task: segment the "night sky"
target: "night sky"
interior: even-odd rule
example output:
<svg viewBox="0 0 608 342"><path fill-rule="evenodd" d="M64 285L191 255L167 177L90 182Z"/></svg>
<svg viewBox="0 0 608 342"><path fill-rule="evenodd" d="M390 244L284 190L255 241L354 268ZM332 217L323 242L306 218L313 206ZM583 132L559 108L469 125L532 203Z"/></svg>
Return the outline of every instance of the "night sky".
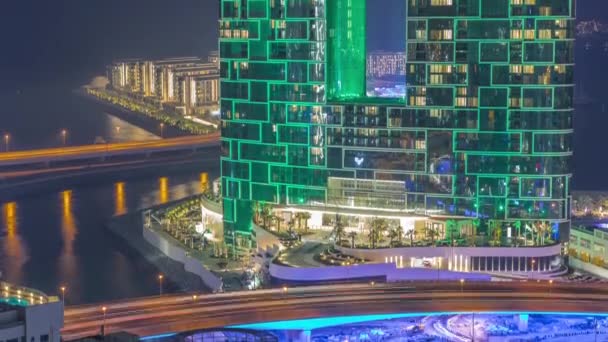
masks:
<svg viewBox="0 0 608 342"><path fill-rule="evenodd" d="M405 41L406 37L405 32L405 18L406 8L404 0L367 0L367 47L368 51L375 51L379 50L390 51L405 51ZM390 13L393 15L386 15Z"/></svg>
<svg viewBox="0 0 608 342"><path fill-rule="evenodd" d="M68 81L81 82L81 79L103 71L103 67L114 59L132 57L157 57L187 55L204 55L209 51L216 48L218 9L218 0L2 0L0 15L0 40L3 45L0 55L0 82L25 81ZM386 48L399 49L402 45L398 40L402 33L398 30L401 20L395 17L387 18L387 13L402 12L404 0L371 0L368 5L371 19L378 18L380 23L371 23L369 50ZM608 22L608 1L588 0L579 0L579 19L597 18Z"/></svg>
<svg viewBox="0 0 608 342"><path fill-rule="evenodd" d="M44 82L54 81L81 82L96 73L104 73L104 66L114 59L133 57L160 57L190 55L205 55L208 51L217 49L218 1L212 0L3 0L0 12L0 40L5 48L0 49L0 82L19 80L29 82L35 81Z"/></svg>

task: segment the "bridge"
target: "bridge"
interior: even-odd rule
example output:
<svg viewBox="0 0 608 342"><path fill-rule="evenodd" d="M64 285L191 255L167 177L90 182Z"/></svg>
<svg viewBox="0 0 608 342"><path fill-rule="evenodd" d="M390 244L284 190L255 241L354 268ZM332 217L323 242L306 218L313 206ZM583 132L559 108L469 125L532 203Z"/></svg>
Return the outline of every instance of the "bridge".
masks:
<svg viewBox="0 0 608 342"><path fill-rule="evenodd" d="M335 285L279 289L204 295L186 294L170 295L128 300L104 304L68 307L65 312L65 326L62 331L62 338L67 341L99 334L103 324L106 333L124 331L144 337L266 322L349 316L406 313L473 312L521 312L608 313L608 289L600 285L573 283L533 282L483 282L475 283L453 282L376 284L372 283ZM306 330L295 323L285 329Z"/></svg>
<svg viewBox="0 0 608 342"><path fill-rule="evenodd" d="M30 164L49 164L55 162L65 162L107 158L120 156L149 155L156 153L183 151L197 151L198 149L215 146L219 146L220 133L214 133L214 134L202 136L192 136L146 141L139 141L120 143L112 143L65 147L0 153L0 167L8 167L21 166Z"/></svg>

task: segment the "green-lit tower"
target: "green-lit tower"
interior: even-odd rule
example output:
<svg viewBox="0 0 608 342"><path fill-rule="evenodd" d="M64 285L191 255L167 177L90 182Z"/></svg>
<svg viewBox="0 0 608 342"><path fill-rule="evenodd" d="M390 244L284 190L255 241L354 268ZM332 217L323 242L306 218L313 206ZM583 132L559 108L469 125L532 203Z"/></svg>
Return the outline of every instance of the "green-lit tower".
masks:
<svg viewBox="0 0 608 342"><path fill-rule="evenodd" d="M245 242L252 233L252 218L261 204L271 204L276 210L313 212L312 221L321 226L338 214L351 217L387 216L417 236L434 227L438 239L466 240L477 246L519 246L538 247L555 243L568 236L572 146L574 11L574 0L406 0L405 14L387 10L387 15L406 15L407 90L405 98L379 99L366 97L365 87L367 7L381 4L370 0L221 0L220 40L222 140L222 179L226 238L242 236ZM471 257L470 267L482 268L479 260Z"/></svg>

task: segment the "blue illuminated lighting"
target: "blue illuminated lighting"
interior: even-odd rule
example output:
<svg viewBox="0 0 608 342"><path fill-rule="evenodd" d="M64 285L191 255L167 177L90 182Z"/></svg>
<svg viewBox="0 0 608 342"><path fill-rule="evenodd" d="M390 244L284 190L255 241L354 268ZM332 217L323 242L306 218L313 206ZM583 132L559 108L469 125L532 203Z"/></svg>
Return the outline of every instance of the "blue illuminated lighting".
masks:
<svg viewBox="0 0 608 342"><path fill-rule="evenodd" d="M471 314L471 312L432 312L370 315L350 316L343 316L319 318L285 321L266 322L231 326L226 328L260 330L302 330L309 331L317 329L343 325L383 320L388 320L400 318L407 318L425 316L460 315ZM530 312L508 311L488 312L477 311L473 313L483 314L506 315L518 314L527 317L530 315L549 315L572 316L585 316L608 317L608 313L587 313L565 312Z"/></svg>
<svg viewBox="0 0 608 342"><path fill-rule="evenodd" d="M166 333L168 334L163 334L148 336L140 338L140 341L144 341L149 340L158 339L175 336L177 334L175 333Z"/></svg>

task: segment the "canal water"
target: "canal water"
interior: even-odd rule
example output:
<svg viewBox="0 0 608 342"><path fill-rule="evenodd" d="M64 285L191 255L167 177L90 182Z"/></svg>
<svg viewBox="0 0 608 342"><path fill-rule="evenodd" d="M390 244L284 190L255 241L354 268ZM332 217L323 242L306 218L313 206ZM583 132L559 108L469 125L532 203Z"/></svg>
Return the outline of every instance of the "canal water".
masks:
<svg viewBox="0 0 608 342"><path fill-rule="evenodd" d="M158 294L157 270L140 255L133 251L126 242L111 234L105 226L113 216L134 212L138 209L179 199L200 192L200 174L208 171L210 180L218 176L217 163L206 166L186 166L182 169L175 167L148 172L138 178L102 177L98 182L59 188L21 197L17 190L13 199L0 204L0 270L3 280L39 289L50 294L58 294L61 286L66 286L66 304L88 303L123 298ZM159 138L155 134L134 126L105 112L103 108L73 94L70 89L25 89L20 92L0 94L3 106L0 110L0 131L10 133L9 149L24 149L60 146L63 142L59 133L62 128L68 130L67 144L89 144L99 135L108 141L142 140ZM177 286L165 283L166 291L177 291Z"/></svg>

